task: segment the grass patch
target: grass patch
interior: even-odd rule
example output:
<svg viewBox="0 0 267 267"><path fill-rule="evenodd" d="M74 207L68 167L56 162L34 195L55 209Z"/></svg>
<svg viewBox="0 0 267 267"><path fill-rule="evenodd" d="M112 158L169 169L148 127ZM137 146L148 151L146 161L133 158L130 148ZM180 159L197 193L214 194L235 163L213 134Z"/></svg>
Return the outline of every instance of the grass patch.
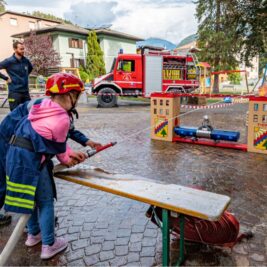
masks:
<svg viewBox="0 0 267 267"><path fill-rule="evenodd" d="M215 103L223 100L221 99L223 98L211 98L207 99L207 104L210 104Z"/></svg>
<svg viewBox="0 0 267 267"><path fill-rule="evenodd" d="M145 102L149 103L150 101L150 99L148 98L134 97L119 97L120 100L136 101L139 102Z"/></svg>
<svg viewBox="0 0 267 267"><path fill-rule="evenodd" d="M224 91L220 92L220 94L227 95L237 95L241 94L241 90L239 91Z"/></svg>
<svg viewBox="0 0 267 267"><path fill-rule="evenodd" d="M150 100L149 98L133 97L123 97L119 96L119 100L126 100L131 101L144 102L148 102L149 104ZM87 98L95 98L98 96L94 95L87 95Z"/></svg>
<svg viewBox="0 0 267 267"><path fill-rule="evenodd" d="M96 96L94 95L87 95L87 98L96 98Z"/></svg>

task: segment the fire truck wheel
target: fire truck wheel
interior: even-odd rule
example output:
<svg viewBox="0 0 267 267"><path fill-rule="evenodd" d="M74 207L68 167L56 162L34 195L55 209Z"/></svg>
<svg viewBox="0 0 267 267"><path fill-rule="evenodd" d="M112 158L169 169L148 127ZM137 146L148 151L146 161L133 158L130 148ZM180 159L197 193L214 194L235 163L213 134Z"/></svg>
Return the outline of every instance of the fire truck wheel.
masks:
<svg viewBox="0 0 267 267"><path fill-rule="evenodd" d="M105 107L105 108L117 106L117 101L118 99L117 94L114 89L107 87L103 88L98 92L97 98L98 104L101 107Z"/></svg>

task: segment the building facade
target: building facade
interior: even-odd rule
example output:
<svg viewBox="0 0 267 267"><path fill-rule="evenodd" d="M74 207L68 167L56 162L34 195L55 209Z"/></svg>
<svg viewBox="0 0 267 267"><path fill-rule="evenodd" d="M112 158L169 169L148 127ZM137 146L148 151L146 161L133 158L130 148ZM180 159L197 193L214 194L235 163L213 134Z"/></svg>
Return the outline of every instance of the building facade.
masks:
<svg viewBox="0 0 267 267"><path fill-rule="evenodd" d="M87 39L89 30L77 26L66 24L61 24L36 30L36 34L48 34L52 37L54 49L58 52L61 58L61 62L60 67L67 67L78 68L86 63L87 49ZM125 53L136 53L136 41L141 40L140 38L111 30L103 29L97 29L96 32L99 44L104 54L104 60L105 64L106 72L109 72L111 68L114 59L121 50ZM29 31L13 35L13 38L23 39L29 36L31 32Z"/></svg>
<svg viewBox="0 0 267 267"><path fill-rule="evenodd" d="M58 52L61 59L60 67L64 67L79 68L80 66L85 64L87 52L87 41L88 31L80 27L72 25L66 24L61 24L53 26L44 28L35 31L37 35L45 34L49 34L51 36L53 43L53 48ZM32 33L29 31L25 32L13 35L13 37L22 40L27 37Z"/></svg>
<svg viewBox="0 0 267 267"><path fill-rule="evenodd" d="M55 49L59 54L61 58L61 66L63 67L67 67L78 68L82 65L83 67L86 61L87 47L86 40L86 36L81 35L77 34L65 33L58 33L52 35L53 43L53 45Z"/></svg>
<svg viewBox="0 0 267 267"><path fill-rule="evenodd" d="M136 41L140 41L144 40L138 37L123 33L114 30L108 29L96 29L95 31L97 35L100 46L104 54L104 60L105 64L106 72L110 72L113 62L119 52L122 52L128 54L136 54Z"/></svg>
<svg viewBox="0 0 267 267"><path fill-rule="evenodd" d="M1 42L0 57L0 61L12 55L13 51L12 45L14 39L12 35L22 32L33 30L37 30L42 28L49 27L60 24L59 22L52 20L45 19L30 15L26 14L9 11L4 11L6 12L0 13L0 30Z"/></svg>
<svg viewBox="0 0 267 267"><path fill-rule="evenodd" d="M241 63L239 66L240 69L242 70L246 70L247 72L248 79L254 80L258 80L259 76L259 56L256 56L252 58L251 62L250 62L252 66L250 67L246 67L244 63Z"/></svg>

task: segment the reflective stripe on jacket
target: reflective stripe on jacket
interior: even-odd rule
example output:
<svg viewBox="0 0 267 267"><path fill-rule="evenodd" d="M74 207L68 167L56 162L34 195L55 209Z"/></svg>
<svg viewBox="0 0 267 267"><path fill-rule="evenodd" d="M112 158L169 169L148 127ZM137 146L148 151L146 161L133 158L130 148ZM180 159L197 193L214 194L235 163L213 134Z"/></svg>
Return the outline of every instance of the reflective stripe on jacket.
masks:
<svg viewBox="0 0 267 267"><path fill-rule="evenodd" d="M42 155L45 155L51 157L57 154L64 153L66 150L66 142L61 143L52 141L44 138L35 132L31 125L30 121L25 116L16 128L15 135L17 136L26 138L31 141L34 148L34 152L18 146L10 145L6 158L6 170L7 178L6 176L7 187L5 203L5 210L12 212L29 214L33 211L34 205L35 193L40 175Z"/></svg>

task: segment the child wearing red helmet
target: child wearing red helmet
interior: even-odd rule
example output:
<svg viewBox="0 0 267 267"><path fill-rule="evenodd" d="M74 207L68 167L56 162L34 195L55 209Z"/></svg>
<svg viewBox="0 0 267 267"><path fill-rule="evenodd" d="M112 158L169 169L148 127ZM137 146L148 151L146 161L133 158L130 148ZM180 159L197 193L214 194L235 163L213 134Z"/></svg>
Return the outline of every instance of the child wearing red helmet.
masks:
<svg viewBox="0 0 267 267"><path fill-rule="evenodd" d="M51 76L48 80L46 86L46 95L50 95L50 98L35 102L28 115L20 121L10 142L10 147L7 153L6 160L7 188L6 187L5 208L7 211L27 214L32 214L28 224L28 237L25 245L32 246L38 243L42 240L42 248L41 259L47 259L52 257L67 247L67 241L62 238L55 238L54 227L54 198L52 184L47 168L43 168L55 154L60 162L68 166L72 166L85 160L86 156L85 153L72 151L70 147L66 144L67 136L70 126L70 111L74 109L78 100L80 94L83 90L83 85L80 79L70 74L60 73Z"/></svg>

